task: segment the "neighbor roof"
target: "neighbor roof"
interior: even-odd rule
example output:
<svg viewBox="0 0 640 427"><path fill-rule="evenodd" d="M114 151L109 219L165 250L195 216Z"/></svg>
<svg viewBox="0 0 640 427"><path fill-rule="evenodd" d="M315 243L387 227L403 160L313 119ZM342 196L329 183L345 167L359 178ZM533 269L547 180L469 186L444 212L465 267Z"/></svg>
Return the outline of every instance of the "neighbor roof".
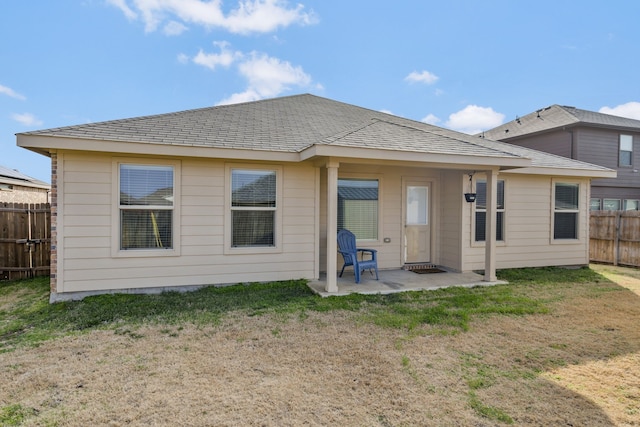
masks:
<svg viewBox="0 0 640 427"><path fill-rule="evenodd" d="M348 153L352 157L390 158L394 155L417 155L409 158L433 159L453 156L470 164L490 164L511 167L533 166L588 170L602 172L608 169L513 146L509 144L492 141L380 112L308 94L302 94L253 102L205 108L172 113L49 129L18 134L18 145L42 152L52 148L111 151L109 144L131 152L131 143L188 148L213 149L251 150L254 156L270 153L295 154L286 158L304 159L313 157ZM189 150L190 155L201 155L206 156L202 150ZM145 147L137 147L138 152L146 151Z"/></svg>
<svg viewBox="0 0 640 427"><path fill-rule="evenodd" d="M507 141L524 135L528 135L566 127L572 127L578 125L607 128L622 129L640 131L640 120L633 119L580 109L569 106L553 105L541 109L484 132L477 135L489 139Z"/></svg>
<svg viewBox="0 0 640 427"><path fill-rule="evenodd" d="M39 180L26 175L16 170L0 165L0 182L4 183L20 185L27 187L46 188L50 188L50 185L45 182Z"/></svg>

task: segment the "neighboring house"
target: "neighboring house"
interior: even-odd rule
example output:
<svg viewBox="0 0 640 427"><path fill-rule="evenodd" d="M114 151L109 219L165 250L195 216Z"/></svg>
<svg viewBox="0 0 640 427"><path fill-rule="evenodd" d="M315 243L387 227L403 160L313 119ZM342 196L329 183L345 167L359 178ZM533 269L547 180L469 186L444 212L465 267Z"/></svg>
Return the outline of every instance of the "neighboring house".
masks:
<svg viewBox="0 0 640 427"><path fill-rule="evenodd" d="M16 170L5 167L0 165L0 203L4 202L9 203L49 203L49 197L50 185L44 182L28 176L21 173Z"/></svg>
<svg viewBox="0 0 640 427"><path fill-rule="evenodd" d="M640 121L566 106L552 105L487 131L479 135L488 139L497 140L603 166L617 171L617 179L593 179L591 186L591 210L640 210Z"/></svg>
<svg viewBox="0 0 640 427"><path fill-rule="evenodd" d="M110 291L150 292L173 287L304 278L317 280L326 271L326 291L336 292L339 267L336 238L339 225L355 229L360 244L377 249L380 269L398 269L409 263L431 263L456 271L484 270L484 280L494 281L496 268L588 264L588 199L590 179L616 176L609 169L503 143L491 141L364 108L306 94L247 103L29 132L17 135L17 145L52 157L52 212L54 236L51 288L51 301ZM477 192L476 203L466 203L464 193Z"/></svg>

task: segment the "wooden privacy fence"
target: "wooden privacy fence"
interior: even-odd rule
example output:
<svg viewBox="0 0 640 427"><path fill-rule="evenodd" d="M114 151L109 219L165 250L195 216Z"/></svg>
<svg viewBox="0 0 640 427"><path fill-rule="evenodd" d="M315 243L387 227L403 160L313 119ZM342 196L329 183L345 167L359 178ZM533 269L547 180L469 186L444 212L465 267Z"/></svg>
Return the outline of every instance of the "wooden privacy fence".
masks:
<svg viewBox="0 0 640 427"><path fill-rule="evenodd" d="M640 266L640 211L591 211L590 216L590 261L599 262L617 265Z"/></svg>
<svg viewBox="0 0 640 427"><path fill-rule="evenodd" d="M0 203L0 280L9 280L32 277L40 275L50 275L51 232L50 204L7 203Z"/></svg>

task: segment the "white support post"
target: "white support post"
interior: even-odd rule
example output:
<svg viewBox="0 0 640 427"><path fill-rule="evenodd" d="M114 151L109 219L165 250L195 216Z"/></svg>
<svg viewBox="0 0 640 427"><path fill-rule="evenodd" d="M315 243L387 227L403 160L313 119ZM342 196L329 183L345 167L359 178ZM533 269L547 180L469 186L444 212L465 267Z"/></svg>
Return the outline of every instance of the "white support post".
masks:
<svg viewBox="0 0 640 427"><path fill-rule="evenodd" d="M338 176L338 169L339 163L330 161L326 164L327 172L327 247L326 256L327 260L326 264L326 292L338 292L337 281L337 226Z"/></svg>
<svg viewBox="0 0 640 427"><path fill-rule="evenodd" d="M497 180L498 170L488 170L486 173L486 218L485 241L485 266L484 281L492 282L497 280L496 273L496 247L497 211Z"/></svg>

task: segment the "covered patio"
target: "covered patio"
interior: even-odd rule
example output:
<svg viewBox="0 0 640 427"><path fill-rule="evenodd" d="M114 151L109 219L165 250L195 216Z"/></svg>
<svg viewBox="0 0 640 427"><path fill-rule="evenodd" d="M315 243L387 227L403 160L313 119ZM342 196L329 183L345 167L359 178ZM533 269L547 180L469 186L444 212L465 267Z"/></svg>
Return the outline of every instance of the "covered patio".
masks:
<svg viewBox="0 0 640 427"><path fill-rule="evenodd" d="M337 291L331 292L326 291L326 275L322 274L318 280L309 282L308 285L314 292L323 297L348 295L353 293L366 294L387 294L410 291L433 290L452 287L464 287L469 288L479 286L491 286L501 284L507 284L507 282L498 280L486 281L483 275L472 272L459 273L443 270L439 272L420 274L412 271L401 269L379 270L379 280L375 280L375 276L366 271L362 273L361 282L356 284L352 269L344 272L343 277L337 277Z"/></svg>

